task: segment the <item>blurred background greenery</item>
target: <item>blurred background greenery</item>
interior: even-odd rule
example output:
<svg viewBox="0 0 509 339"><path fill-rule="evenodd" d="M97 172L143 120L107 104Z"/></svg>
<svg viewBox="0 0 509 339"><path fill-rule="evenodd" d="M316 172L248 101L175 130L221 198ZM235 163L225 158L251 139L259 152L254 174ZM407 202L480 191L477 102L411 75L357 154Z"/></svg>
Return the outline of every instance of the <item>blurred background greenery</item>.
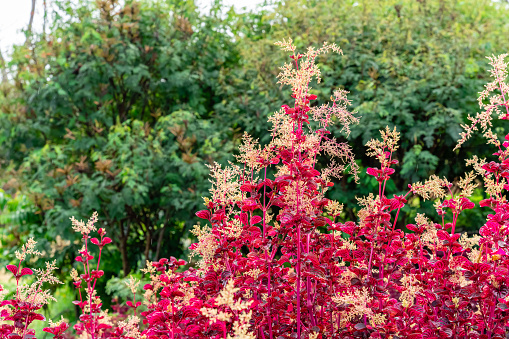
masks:
<svg viewBox="0 0 509 339"><path fill-rule="evenodd" d="M244 130L267 142L267 116L290 102L289 91L276 84L276 74L287 56L272 43L292 36L300 49L326 41L340 44L345 56L329 55L320 60L324 81L313 88L319 103L327 100L335 88L345 88L361 120L348 139L354 147L362 172L359 186L347 176L330 192L330 197L346 204L344 220L355 220L356 198L377 190L377 181L365 174L365 167L377 165L364 155L364 144L386 126L395 127L402 133L398 172L388 189L390 194L404 192L408 184L436 174L455 182L467 169L463 161L474 153L487 158L494 151L477 136L458 151L452 152L466 115L478 112L477 95L489 78L485 56L507 52L509 44L508 4L484 0L300 0L272 1L244 13L216 2L205 14L191 1L169 0L117 0L78 1L64 0L50 3L44 15L51 19L43 32L26 31L26 43L13 46L12 55L1 59L0 110L0 264L12 262L14 251L29 237L36 238L47 259L57 259L65 285L57 291L65 300L74 298L69 275L79 243L70 226L69 216L85 219L98 210L100 223L115 241L105 251L103 269L109 283L98 286L105 296L122 295L122 278L144 266L145 261L172 256L186 258L186 249L192 240L189 232L209 187L207 164L232 160ZM412 221L416 212L425 212L432 218L437 218L431 203L412 198L399 222L399 228ZM484 212L477 208L459 219L460 231L476 232L483 223ZM45 310L47 316L74 319L75 311L58 303ZM484 197L479 189L473 199L477 202ZM498 132L504 133L503 126L496 126Z"/></svg>

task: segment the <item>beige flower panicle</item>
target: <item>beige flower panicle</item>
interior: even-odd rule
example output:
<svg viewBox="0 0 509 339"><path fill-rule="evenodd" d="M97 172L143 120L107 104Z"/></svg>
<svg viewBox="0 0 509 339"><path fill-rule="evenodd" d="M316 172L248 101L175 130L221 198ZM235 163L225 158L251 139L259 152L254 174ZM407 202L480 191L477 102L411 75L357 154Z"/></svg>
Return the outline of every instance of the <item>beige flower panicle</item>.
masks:
<svg viewBox="0 0 509 339"><path fill-rule="evenodd" d="M323 141L321 146L322 152L320 153L326 154L331 160L327 167L322 172L327 181L331 178L340 179L348 167L350 170L349 172L353 175L355 182L358 183L359 177L358 175L359 171L359 167L355 160L354 154L352 148L346 143L340 143L334 138L330 138ZM335 162L337 158L341 162L339 163Z"/></svg>
<svg viewBox="0 0 509 339"><path fill-rule="evenodd" d="M347 107L351 105L351 101L347 97L348 91L341 89L339 89L334 91L332 96L330 97L331 103L312 107L310 112L314 120L319 122L321 127L327 127L335 124L335 118L339 121L342 126L341 132L344 132L348 137L350 134L350 125L359 123L359 119L353 115L356 114L349 111Z"/></svg>
<svg viewBox="0 0 509 339"><path fill-rule="evenodd" d="M125 321L120 321L118 325L118 326L124 330L124 336L130 338L139 339L143 337L139 328L139 324L141 320L140 318L134 315L130 315Z"/></svg>
<svg viewBox="0 0 509 339"><path fill-rule="evenodd" d="M75 268L72 268L70 275L74 282L80 281L82 279L79 276L79 274Z"/></svg>
<svg viewBox="0 0 509 339"><path fill-rule="evenodd" d="M460 189L460 196L463 197L468 197L473 195L474 189L478 187L479 183L475 182L476 177L477 177L473 170L470 172L466 173L464 177L459 179L458 186Z"/></svg>
<svg viewBox="0 0 509 339"><path fill-rule="evenodd" d="M198 241L195 248L191 252L190 256L191 258L196 255L202 257L198 264L200 268L206 268L208 265L213 264L215 253L218 246L218 241L212 233L210 227L206 226L202 227L199 225L195 225L191 233L197 237Z"/></svg>
<svg viewBox="0 0 509 339"><path fill-rule="evenodd" d="M98 213L94 212L89 220L85 223L84 221L75 219L74 216L71 217L72 227L75 232L83 234L89 234L92 232L97 230L95 226L96 221L97 223L98 217Z"/></svg>
<svg viewBox="0 0 509 339"><path fill-rule="evenodd" d="M416 295L421 292L422 288L417 280L414 276L410 275L406 275L402 277L401 282L404 289L401 294L399 298L404 308L408 308L414 305Z"/></svg>
<svg viewBox="0 0 509 339"><path fill-rule="evenodd" d="M242 200L242 193L240 189L241 184L238 179L241 174L241 170L239 166L230 163L230 165L223 168L220 164L214 162L214 165L206 165L209 167L211 179L209 179L212 185L210 191L214 202L222 204L230 204L234 202Z"/></svg>
<svg viewBox="0 0 509 339"><path fill-rule="evenodd" d="M448 193L448 188L452 186L452 184L448 182L445 178L442 179L435 175L433 175L427 180L426 180L424 184L420 182L417 182L411 185L412 193L420 195L425 200L436 198L442 199L446 197Z"/></svg>
<svg viewBox="0 0 509 339"><path fill-rule="evenodd" d="M236 314L237 318L233 323L233 336L228 335L227 339L255 339L256 337L250 329L251 325L250 323L252 315L252 311L249 309L253 301L245 301L240 298L236 299L236 295L241 289L234 287L234 280L230 279L226 285L215 299L215 303L216 307L203 307L199 310L205 317L209 318L210 323L213 323L217 321L224 322L230 322Z"/></svg>
<svg viewBox="0 0 509 339"><path fill-rule="evenodd" d="M25 260L27 255L40 256L43 254L37 250L35 250L35 247L37 243L33 238L29 238L26 243L22 245L21 250L22 251L15 251L16 258L21 261Z"/></svg>
<svg viewBox="0 0 509 339"><path fill-rule="evenodd" d="M135 294L140 283L140 280L135 278L131 275L129 279L130 280L125 281L126 286L129 287L129 288L133 294Z"/></svg>
<svg viewBox="0 0 509 339"><path fill-rule="evenodd" d="M46 262L46 269L33 269L34 273L35 281L29 285L27 284L21 285L18 289L18 300L21 301L38 305L44 305L49 304L50 301L56 301L52 294L50 290L44 290L42 286L46 283L53 284L63 284L58 278L54 276L54 271L58 269L56 265L56 260L50 262Z"/></svg>
<svg viewBox="0 0 509 339"><path fill-rule="evenodd" d="M259 160L261 156L261 151L260 146L257 139L253 139L251 135L246 132L244 132L242 139L242 143L239 147L239 155L234 155L239 163L246 164L250 168L254 168L259 166Z"/></svg>
<svg viewBox="0 0 509 339"><path fill-rule="evenodd" d="M502 194L504 186L507 184L507 180L504 178L499 179L498 182L493 173L488 172L481 167L487 163L485 158L481 159L480 160L477 156L473 156L472 159L467 159L466 162L467 166L472 166L477 174L483 178L485 192L491 197L493 197L500 201L505 201L505 196Z"/></svg>
<svg viewBox="0 0 509 339"><path fill-rule="evenodd" d="M365 153L369 156L376 157L379 161L385 168L389 166L387 158L385 152L393 153L399 148L398 144L400 137L400 133L396 131L396 127L392 130L387 126L385 130L380 130L381 140L377 139L373 139L369 141L366 145L368 147L368 151Z"/></svg>
<svg viewBox="0 0 509 339"><path fill-rule="evenodd" d="M243 226L240 220L238 219L234 219L227 222L226 223L225 227L221 228L218 229L219 232L229 237L237 239L240 238L241 235L243 231Z"/></svg>
<svg viewBox="0 0 509 339"><path fill-rule="evenodd" d="M341 204L337 201L333 200L329 200L327 206L326 204L325 209L328 215L333 217L337 217L338 216L342 213L343 209L343 204Z"/></svg>
<svg viewBox="0 0 509 339"><path fill-rule="evenodd" d="M364 197L357 197L356 195L355 199L356 199L358 204L363 207L358 211L358 213L357 214L359 218L359 222L362 224L364 221L364 219L375 211L377 201L379 201L379 197L375 197L373 193L369 193L369 195Z"/></svg>
<svg viewBox="0 0 509 339"><path fill-rule="evenodd" d="M487 172L482 168L486 163L486 158L480 159L475 155L470 159L466 159L466 165L468 166L472 166L474 170L479 176L483 177L487 176L490 177L494 174Z"/></svg>
<svg viewBox="0 0 509 339"><path fill-rule="evenodd" d="M293 139L292 136L292 132L294 127L290 118L282 108L268 117L268 122L272 124L270 130L272 138L271 145L276 148L282 146L285 147L291 147Z"/></svg>
<svg viewBox="0 0 509 339"><path fill-rule="evenodd" d="M146 264L145 268L140 269L144 274L148 274L151 275L156 273L157 271L157 270L152 264L149 260L146 260Z"/></svg>
<svg viewBox="0 0 509 339"><path fill-rule="evenodd" d="M474 235L470 238L467 232L466 232L461 235L461 236L458 241L463 248L468 248L472 250L473 250L475 246L479 246L479 242L482 238L478 235Z"/></svg>
<svg viewBox="0 0 509 339"><path fill-rule="evenodd" d="M294 63L286 63L279 69L281 70L278 76L278 83L291 86L297 105L304 105L310 92L311 87L309 85L313 79L316 79L317 83L320 83L321 77L321 72L315 61L318 56L326 53L332 50L337 53L342 54L341 49L335 44L328 44L326 41L321 48L317 49L309 46L306 53L302 54L293 55ZM280 46L282 50L294 53L296 49L291 38L289 39L276 42L275 45Z"/></svg>
<svg viewBox="0 0 509 339"><path fill-rule="evenodd" d="M68 321L66 318L65 320L62 314L61 317L58 321L54 322L53 323L52 319L48 319L49 324L50 326L48 327L56 327L60 326L63 323L67 323Z"/></svg>
<svg viewBox="0 0 509 339"><path fill-rule="evenodd" d="M502 54L498 56L487 57L491 66L490 75L494 80L485 85L485 90L479 92L478 103L481 110L474 117L470 115L467 117L471 124L462 124L461 126L465 131L460 133L460 137L454 150L459 149L463 143L471 137L474 131L476 131L480 128L483 133L484 137L488 139L488 143L500 147L500 142L497 135L492 130L493 125L492 121L494 116L505 119L509 117L509 113L508 109L509 105L506 100L508 99L509 86L506 82L508 63L503 61L508 54Z"/></svg>
<svg viewBox="0 0 509 339"><path fill-rule="evenodd" d="M342 305L349 306L347 310L342 313L342 321L348 322L357 317L366 315L370 320L375 314L368 304L372 302L373 298L369 295L369 291L365 286L361 289L352 289L343 292L332 297L332 300L337 304Z"/></svg>

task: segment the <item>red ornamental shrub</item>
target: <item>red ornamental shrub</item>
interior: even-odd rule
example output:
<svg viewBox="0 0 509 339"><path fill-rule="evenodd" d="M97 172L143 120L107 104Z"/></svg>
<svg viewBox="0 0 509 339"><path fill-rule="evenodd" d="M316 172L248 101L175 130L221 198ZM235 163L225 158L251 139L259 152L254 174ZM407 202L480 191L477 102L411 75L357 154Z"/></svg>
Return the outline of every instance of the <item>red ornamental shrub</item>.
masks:
<svg viewBox="0 0 509 339"><path fill-rule="evenodd" d="M79 323L74 326L78 334L90 338L259 338L263 339L310 338L509 338L509 206L504 194L508 188L509 142L501 143L490 129L492 115L502 109L501 118L509 116L504 56L491 59L493 80L481 94L479 101L482 110L465 129L458 147L480 126L488 140L497 147L496 160L489 163L475 158L467 161L475 169L458 182L454 190L447 180L433 176L424 182L411 184L406 195L387 197L384 189L399 162L393 157L398 147L399 132L388 128L381 132L381 139L368 142L368 154L379 160L379 167L366 169L379 183L378 191L357 201L362 206L357 221L338 222L343 206L323 196L332 187L331 178L338 178L347 170L356 177L357 169L350 146L330 137L329 126L338 122L346 134L357 119L348 110L347 91L337 90L327 105L309 106L318 97L310 93L310 82L321 75L314 59L328 51L341 52L337 46L325 44L321 49L309 48L305 54L296 54L291 40L277 43L291 54L292 62L282 67L278 82L292 87L294 104L284 106L270 117L272 141L264 147L245 134L238 161L241 165L211 166L211 198L204 198L206 209L196 213L206 224L195 226L193 232L199 241L190 248L200 259L196 268L180 269L187 262L173 258L150 262L144 272L150 276L142 302L136 300L136 280L128 283L134 296L114 319L101 309L100 299L95 293L95 283L102 275L99 266L102 247L111 241L100 228L98 238L90 239L96 215L87 224L73 220L74 229L82 233L85 245L76 260L82 263L82 274L72 273L76 288L80 289L80 300L76 301L82 311ZM470 237L455 232L459 214L476 206L469 199L476 185L476 174L483 178L488 197L479 206L493 210L478 236ZM0 327L0 338L32 334L26 327L36 318L37 303L26 306L27 298L18 297L5 303L1 316L14 324ZM414 224L407 225L408 235L394 227L410 193L435 201L439 224L418 213ZM44 330L61 338L68 325L60 322ZM320 171L315 168L318 155L331 157L330 164ZM9 268L18 282L24 272L19 265ZM99 249L98 262L92 266L94 258L88 241ZM491 95L488 105L483 102Z"/></svg>

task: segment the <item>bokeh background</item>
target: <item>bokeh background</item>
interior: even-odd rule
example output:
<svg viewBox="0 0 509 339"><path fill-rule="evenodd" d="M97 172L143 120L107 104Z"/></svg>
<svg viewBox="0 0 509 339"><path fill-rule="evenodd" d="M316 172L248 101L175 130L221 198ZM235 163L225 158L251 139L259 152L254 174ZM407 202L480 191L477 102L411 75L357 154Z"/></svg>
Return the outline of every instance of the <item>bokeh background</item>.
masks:
<svg viewBox="0 0 509 339"><path fill-rule="evenodd" d="M478 111L477 94L489 80L486 56L509 51L509 10L506 2L482 0L317 0L199 2L172 0L45 0L29 0L0 0L0 215L0 262L3 266L14 260L14 251L30 237L35 237L47 260L57 260L63 285L55 292L60 301L43 310L48 317L75 319L77 310L68 308L75 297L69 275L79 245L68 218L86 219L96 210L101 224L115 240L103 256L107 284L98 286L106 306L127 294L123 279L145 265L145 261L171 256L187 258L187 247L194 241L188 230L197 222L194 214L201 206L209 188L207 164L233 162L242 134L246 131L265 143L268 139L267 116L291 101L289 90L276 84L276 75L287 56L272 43L291 36L300 49L332 41L341 46L345 55L329 55L319 60L324 81L313 86L319 103L326 101L337 87L350 91L351 107L362 118L347 140L353 145L361 171L360 185L347 176L335 185L329 196L345 204L344 220L354 220L358 206L355 198L377 190L376 179L365 174L366 167L375 165L365 154L364 144L387 126L401 131L400 166L388 190L390 195L405 192L408 184L436 174L455 182L468 170L463 161L475 154L489 158L494 151L479 135L468 141L458 152L453 150L464 122ZM420 212L437 219L432 203L413 196L397 223L402 228ZM467 212L458 220L459 231L474 233L482 226L485 216L480 208ZM476 203L485 197L479 189L472 198ZM1 283L12 284L0 270ZM506 133L502 125L495 127L500 136ZM346 140L337 129L336 136Z"/></svg>

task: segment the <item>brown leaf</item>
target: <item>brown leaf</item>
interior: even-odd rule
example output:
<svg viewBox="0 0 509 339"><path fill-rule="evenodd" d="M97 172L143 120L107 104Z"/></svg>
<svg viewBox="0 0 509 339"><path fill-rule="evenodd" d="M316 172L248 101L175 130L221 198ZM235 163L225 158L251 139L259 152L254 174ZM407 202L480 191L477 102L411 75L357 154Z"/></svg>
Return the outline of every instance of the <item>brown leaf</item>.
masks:
<svg viewBox="0 0 509 339"><path fill-rule="evenodd" d="M95 162L95 165L98 171L99 170L101 172L107 172L110 168L112 164L112 161L107 159L105 160L99 160Z"/></svg>

